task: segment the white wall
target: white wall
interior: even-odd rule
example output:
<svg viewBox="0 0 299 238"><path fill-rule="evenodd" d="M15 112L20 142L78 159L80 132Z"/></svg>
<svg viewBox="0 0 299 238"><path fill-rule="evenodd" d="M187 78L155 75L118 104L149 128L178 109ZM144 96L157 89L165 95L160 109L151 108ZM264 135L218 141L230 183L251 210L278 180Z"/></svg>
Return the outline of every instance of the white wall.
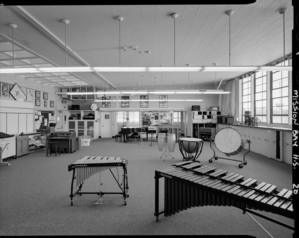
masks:
<svg viewBox="0 0 299 238"><path fill-rule="evenodd" d="M33 96L34 110L42 110L47 111L51 110L52 111L57 109L58 110L66 110L65 104L62 104L61 101L60 96L56 95L56 89L55 89L51 86L42 85L41 83L38 83L31 80L22 78L21 76L9 75L0 75L0 81L8 83L13 84L17 83L21 88L22 90L25 88L30 88L32 89L41 91L41 106L35 106L34 100L35 100L34 94ZM42 92L47 92L48 94L48 103L47 107L44 107L44 105L42 97ZM50 101L54 101L54 108L50 108ZM4 99L1 96L0 99Z"/></svg>
<svg viewBox="0 0 299 238"><path fill-rule="evenodd" d="M28 88L32 89L33 95L31 103L33 104L33 114L37 111L53 111L55 112L55 116L57 115L57 111L66 111L67 109L67 103L62 103L60 96L56 95L56 89L51 86L42 85L41 83L38 83L31 80L22 78L21 76L11 75L0 75L0 82L9 83L9 84L13 84L17 83L25 94L27 95L27 88ZM35 106L35 90L39 90L41 93L41 105L39 106ZM11 97L4 97L0 96L0 100L5 101L12 102L10 103L17 102ZM47 107L44 106L43 92L49 93L48 94ZM4 123L5 118L7 121L7 116L2 113L3 114L1 117L1 121ZM33 128L26 132L33 132L38 128L35 128L35 124L34 122ZM50 106L50 101L54 101L54 108ZM24 115L21 115L20 118L24 118ZM24 103L28 102L27 98ZM1 130L3 129L1 124ZM32 120L34 121L34 116ZM7 133L9 132L6 129ZM21 106L19 107L22 107L22 103Z"/></svg>

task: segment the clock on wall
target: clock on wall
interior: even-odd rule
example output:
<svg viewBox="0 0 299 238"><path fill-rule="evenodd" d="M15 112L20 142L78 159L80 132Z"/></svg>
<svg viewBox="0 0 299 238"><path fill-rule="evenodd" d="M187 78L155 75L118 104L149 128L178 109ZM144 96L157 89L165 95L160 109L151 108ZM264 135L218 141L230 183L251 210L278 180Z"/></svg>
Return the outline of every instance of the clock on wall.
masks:
<svg viewBox="0 0 299 238"><path fill-rule="evenodd" d="M93 110L93 111L97 110L98 107L96 103L92 103L90 106L91 110Z"/></svg>

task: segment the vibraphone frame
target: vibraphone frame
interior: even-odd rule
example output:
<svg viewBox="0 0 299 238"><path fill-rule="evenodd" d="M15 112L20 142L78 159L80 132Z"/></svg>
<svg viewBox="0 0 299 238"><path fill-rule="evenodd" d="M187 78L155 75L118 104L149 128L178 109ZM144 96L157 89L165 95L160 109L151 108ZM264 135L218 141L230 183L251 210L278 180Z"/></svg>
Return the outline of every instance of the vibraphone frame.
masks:
<svg viewBox="0 0 299 238"><path fill-rule="evenodd" d="M287 209L283 210L276 207L250 199L238 196L234 194L212 188L193 181L196 181L196 176L206 176L206 179L213 178L207 172L218 170L220 174L220 170L209 166L202 166L201 162L184 161L173 165L161 171L155 171L155 214L157 223L159 220L159 215L163 214L167 216L173 215L178 212L192 207L209 205L220 206L233 206L242 210L244 215L246 212L251 213L275 223L288 228L294 230L294 227L288 225L253 211L250 209L255 209L270 212L293 219L295 218L295 212ZM159 178L164 178L164 210L160 212L159 203ZM198 167L207 168L202 174L196 173L191 170ZM216 180L213 182L221 181L221 178L217 178L213 177ZM191 171L195 173L186 174L186 171ZM259 192L261 192L251 187L246 187ZM182 165L187 167L187 169L180 167ZM233 185L241 185L230 183ZM228 171L223 171L228 174Z"/></svg>
<svg viewBox="0 0 299 238"><path fill-rule="evenodd" d="M71 192L70 196L71 202L71 206L73 206L73 198L75 195L90 194L96 194L101 196L107 194L119 194L123 195L124 201L124 205L127 205L126 198L129 197L128 191L129 187L128 186L127 165L127 160L123 159L123 162L115 163L106 163L102 164L98 163L99 164L80 164L76 165L72 164L68 166L68 171L74 170L73 171L72 175L71 188ZM89 167L122 167L123 169L123 187L121 187L121 185L110 168L109 169L110 172L117 183L118 186L121 190L121 192L105 192L101 191L97 192L81 192L82 186L83 188L84 181L78 186L76 191L74 191L74 182L76 178L76 169L79 168L87 168Z"/></svg>

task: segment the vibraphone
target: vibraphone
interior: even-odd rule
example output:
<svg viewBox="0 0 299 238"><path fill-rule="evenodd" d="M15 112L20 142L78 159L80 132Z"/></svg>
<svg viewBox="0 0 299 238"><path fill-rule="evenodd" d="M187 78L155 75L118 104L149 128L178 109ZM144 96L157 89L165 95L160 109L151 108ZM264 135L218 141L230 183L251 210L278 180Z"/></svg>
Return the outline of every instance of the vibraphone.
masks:
<svg viewBox="0 0 299 238"><path fill-rule="evenodd" d="M295 218L295 213L293 209L292 196L292 191L287 189L277 190L277 186L264 182L258 183L256 179L250 178L246 179L241 175L212 167L199 162L185 161L173 165L163 170L155 171L155 214L157 222L160 214L164 213L165 216L169 216L192 207L209 205L214 206L234 206L243 210L244 213L248 212L264 218L293 230L294 228L284 223L272 219L252 210L257 210L270 212L293 219ZM164 211L159 211L159 179L164 176Z"/></svg>
<svg viewBox="0 0 299 238"><path fill-rule="evenodd" d="M70 196L71 200L71 205L73 205L73 197L78 194L97 194L101 196L105 194L119 194L123 195L124 199L124 203L126 206L126 198L129 197L128 192L128 185L127 166L127 162L125 159L118 157L112 157L90 156L85 156L80 159L76 161L68 166L68 171L74 170L73 171L71 186L71 192ZM121 191L122 192L101 192L103 191L95 192L83 192L81 191L84 181L93 175L102 171L107 170L108 168L117 184ZM123 171L122 182L120 183L110 168L114 167L122 167ZM76 187L76 191L74 191L74 184ZM76 185L73 183L76 179Z"/></svg>

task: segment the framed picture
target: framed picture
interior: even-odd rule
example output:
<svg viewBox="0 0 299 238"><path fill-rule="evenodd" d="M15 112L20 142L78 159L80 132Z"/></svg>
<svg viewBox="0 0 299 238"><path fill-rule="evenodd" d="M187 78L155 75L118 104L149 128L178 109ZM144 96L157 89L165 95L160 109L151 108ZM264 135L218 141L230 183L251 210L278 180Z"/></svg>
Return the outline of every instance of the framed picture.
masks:
<svg viewBox="0 0 299 238"><path fill-rule="evenodd" d="M12 96L14 100L19 101L25 101L26 97L26 94L25 94L17 83L15 83L11 89L10 91L10 95Z"/></svg>
<svg viewBox="0 0 299 238"><path fill-rule="evenodd" d="M47 107L47 100L44 100L44 107Z"/></svg>
<svg viewBox="0 0 299 238"><path fill-rule="evenodd" d="M9 97L9 84L7 83L2 82L1 88L2 94L1 96L4 97Z"/></svg>
<svg viewBox="0 0 299 238"><path fill-rule="evenodd" d="M50 101L50 107L53 108L54 108L54 101Z"/></svg>
<svg viewBox="0 0 299 238"><path fill-rule="evenodd" d="M149 96L147 95L140 95L140 108L148 108L149 106Z"/></svg>
<svg viewBox="0 0 299 238"><path fill-rule="evenodd" d="M35 101L35 106L40 106L40 98L36 98Z"/></svg>
<svg viewBox="0 0 299 238"><path fill-rule="evenodd" d="M35 93L35 97L36 99L40 99L41 93L40 95L40 91L36 90Z"/></svg>
<svg viewBox="0 0 299 238"><path fill-rule="evenodd" d="M43 98L44 100L48 100L48 93L44 92L43 93Z"/></svg>
<svg viewBox="0 0 299 238"><path fill-rule="evenodd" d="M100 99L105 100L107 100L102 102L102 107L105 108L110 108L111 106L111 101L107 101L112 99L111 98L110 96L104 96Z"/></svg>
<svg viewBox="0 0 299 238"><path fill-rule="evenodd" d="M159 107L162 108L167 108L168 107L167 102L168 96L166 95L160 95L159 98Z"/></svg>
<svg viewBox="0 0 299 238"><path fill-rule="evenodd" d="M33 101L33 94L32 89L28 88L26 89L27 93L26 101L31 102Z"/></svg>
<svg viewBox="0 0 299 238"><path fill-rule="evenodd" d="M121 104L121 108L129 108L130 104L129 99L130 101L130 96L121 96L121 101L122 99Z"/></svg>

